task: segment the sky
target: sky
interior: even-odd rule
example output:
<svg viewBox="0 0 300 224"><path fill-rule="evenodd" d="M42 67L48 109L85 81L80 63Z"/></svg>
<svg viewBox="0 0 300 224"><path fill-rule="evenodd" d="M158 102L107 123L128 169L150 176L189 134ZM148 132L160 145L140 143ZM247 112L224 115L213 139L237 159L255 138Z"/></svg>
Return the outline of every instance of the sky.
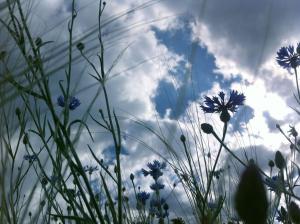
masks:
<svg viewBox="0 0 300 224"><path fill-rule="evenodd" d="M286 156L289 152L289 145L276 128L279 123L284 131L289 131L289 125L299 126L298 116L292 108L298 108L293 95L296 91L293 75L287 70L280 67L275 60L276 53L281 46L295 45L300 41L299 12L300 2L296 0L281 1L277 0L259 0L247 1L229 0L225 1L211 0L188 0L184 1L172 0L154 1L108 0L102 19L103 25L103 36L107 69L124 49L126 49L118 63L112 70L107 84L111 105L121 118L121 127L123 131L123 140L122 161L126 163L125 176L133 172L141 176L138 171L157 156L152 149L167 158L168 152L158 138L132 120L139 120L159 133L172 144L179 155L182 149L179 138L183 132L189 140L193 140L198 131L192 128L203 122L212 123L217 133L222 134L222 125L217 114L205 114L199 109L205 95L212 96L222 90L228 93L233 89L243 93L246 97L245 104L231 119L226 140L227 145L245 160L244 153L255 158L260 166L266 168L268 160L272 159L276 150L281 150ZM47 70L52 71L57 65L62 65L66 56L62 51L68 38L67 23L71 8L69 0L33 0L27 5L30 12L30 27L33 33L46 41L53 41L45 54L53 59L46 63ZM75 37L85 44L86 49L91 49L87 54L96 64L97 42L97 0L77 0L76 5L78 12L75 24ZM80 99L82 105L70 116L74 118L82 116L99 87L93 78L87 74L92 71L85 61L79 60L74 63L73 82L74 95ZM111 139L96 124L89 120L89 125L95 140L93 146L97 155L109 163L113 162L114 156L111 149ZM60 95L58 81L62 79L64 70L60 69L51 75L51 87L54 101ZM84 133L78 144L82 154L83 163L89 164L93 159L87 154L86 146L88 133ZM104 107L103 99L100 94L90 113L97 115L98 109ZM217 143L209 137L204 137L212 142L212 152L217 151ZM221 157L225 165L228 156L225 152ZM142 184L146 187L150 180L144 179ZM139 140L143 140L152 150L148 149ZM171 177L167 180L171 183L175 179ZM123 16L128 9L132 11ZM191 142L191 148L196 146Z"/></svg>

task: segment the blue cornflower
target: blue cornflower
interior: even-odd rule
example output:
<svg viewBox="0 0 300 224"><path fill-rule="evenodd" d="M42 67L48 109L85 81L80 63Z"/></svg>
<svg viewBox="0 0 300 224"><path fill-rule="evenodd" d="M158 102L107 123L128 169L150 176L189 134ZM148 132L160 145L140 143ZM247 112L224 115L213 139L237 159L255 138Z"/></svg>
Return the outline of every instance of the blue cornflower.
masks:
<svg viewBox="0 0 300 224"><path fill-rule="evenodd" d="M282 183L282 181L278 175L276 175L271 178L269 178L269 177L264 180L266 181L264 181L270 191L275 191L273 192L279 193L283 191L284 191L285 187L289 186L288 185L285 181L285 183Z"/></svg>
<svg viewBox="0 0 300 224"><path fill-rule="evenodd" d="M278 216L276 218L277 221L284 223L287 221L288 215L288 214L284 207L282 207L282 205L280 210L277 210L278 214Z"/></svg>
<svg viewBox="0 0 300 224"><path fill-rule="evenodd" d="M212 113L216 112L217 113L221 113L221 117L220 117L223 122L228 122L230 118L228 111L235 112L237 111L238 106L244 105L245 97L243 93L238 93L238 91L232 90L230 93L229 99L226 103L225 100L225 94L223 91L219 92L218 96L215 96L211 97L205 96L205 98L204 102L201 106L202 110L206 113Z"/></svg>
<svg viewBox="0 0 300 224"><path fill-rule="evenodd" d="M94 166L85 165L87 166L84 166L83 168L85 172L89 172L90 176L94 171L96 171L100 169L96 166L92 167Z"/></svg>
<svg viewBox="0 0 300 224"><path fill-rule="evenodd" d="M150 197L150 193L148 193L144 191L142 192L137 193L137 200L144 205L146 204L146 202Z"/></svg>
<svg viewBox="0 0 300 224"><path fill-rule="evenodd" d="M60 107L64 107L65 105L64 98L61 94L57 99L57 103Z"/></svg>
<svg viewBox="0 0 300 224"><path fill-rule="evenodd" d="M149 213L152 217L153 216L157 213L157 209L154 207L150 207L149 209Z"/></svg>
<svg viewBox="0 0 300 224"><path fill-rule="evenodd" d="M160 176L164 175L163 174L161 170L166 168L166 163L164 162L160 163L160 162L156 160L155 159L153 163L148 163L147 165L150 170L151 171L148 171L144 169L142 169L142 172L144 176L146 176L150 174L153 178L155 180L157 180Z"/></svg>
<svg viewBox="0 0 300 224"><path fill-rule="evenodd" d="M80 103L79 99L75 98L77 97L72 96L70 99L69 105L69 109L72 110L76 109L81 103ZM65 102L64 95L63 97L62 95L58 97L57 100L57 104L61 107L65 107Z"/></svg>
<svg viewBox="0 0 300 224"><path fill-rule="evenodd" d="M71 99L69 105L69 109L72 110L76 109L81 103L80 103L79 99L75 98L76 97L71 97Z"/></svg>
<svg viewBox="0 0 300 224"><path fill-rule="evenodd" d="M158 182L151 184L150 187L152 190L157 191L163 189L165 185Z"/></svg>
<svg viewBox="0 0 300 224"><path fill-rule="evenodd" d="M37 159L37 156L35 155L31 155L27 154L29 155L24 155L23 159L24 157L24 160L30 161L28 162L31 163Z"/></svg>
<svg viewBox="0 0 300 224"><path fill-rule="evenodd" d="M296 68L299 64L300 66L300 60L299 56L300 46L298 42L297 51L297 52L294 51L294 47L293 46L285 47L281 47L277 53L277 57L276 58L277 62L281 67L286 68Z"/></svg>

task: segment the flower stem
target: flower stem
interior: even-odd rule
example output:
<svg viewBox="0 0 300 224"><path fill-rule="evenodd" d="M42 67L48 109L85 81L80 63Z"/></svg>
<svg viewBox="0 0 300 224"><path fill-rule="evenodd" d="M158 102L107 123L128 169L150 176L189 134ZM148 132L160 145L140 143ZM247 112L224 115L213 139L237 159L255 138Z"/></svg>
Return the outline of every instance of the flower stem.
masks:
<svg viewBox="0 0 300 224"><path fill-rule="evenodd" d="M204 197L204 203L206 203L207 199L211 186L213 178L213 175L215 171L220 155L223 144L222 143L224 142L227 130L227 122L225 122L223 128L223 134L219 150L215 161L214 164L213 168L209 176L208 184L205 196ZM205 205L203 206L203 210L204 212Z"/></svg>
<svg viewBox="0 0 300 224"><path fill-rule="evenodd" d="M300 100L300 95L299 84L298 79L297 70L298 69L294 68L296 83L298 96L297 102L298 101Z"/></svg>

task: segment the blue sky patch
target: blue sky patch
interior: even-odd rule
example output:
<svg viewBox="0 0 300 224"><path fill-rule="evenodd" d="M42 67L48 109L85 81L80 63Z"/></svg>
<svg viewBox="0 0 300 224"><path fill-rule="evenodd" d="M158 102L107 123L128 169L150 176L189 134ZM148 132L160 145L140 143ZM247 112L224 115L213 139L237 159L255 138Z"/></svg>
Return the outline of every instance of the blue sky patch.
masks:
<svg viewBox="0 0 300 224"><path fill-rule="evenodd" d="M157 111L162 118L166 113L167 109L171 109L170 116L172 119L176 119L183 114L189 102L197 100L200 94L211 89L214 82L219 82L222 89L228 89L232 82L240 80L236 78L228 80L224 80L222 76L214 74L213 70L216 69L214 56L208 53L206 48L201 47L198 43L191 41L191 28L187 25L179 29L168 31L163 31L153 28L157 39L171 51L179 55L183 55L185 60L189 62L192 66L190 70L184 66L186 62L180 62L176 71L171 73L175 80L178 80L181 85L178 89L175 89L173 85L165 80L160 82L156 95L153 100L154 100Z"/></svg>

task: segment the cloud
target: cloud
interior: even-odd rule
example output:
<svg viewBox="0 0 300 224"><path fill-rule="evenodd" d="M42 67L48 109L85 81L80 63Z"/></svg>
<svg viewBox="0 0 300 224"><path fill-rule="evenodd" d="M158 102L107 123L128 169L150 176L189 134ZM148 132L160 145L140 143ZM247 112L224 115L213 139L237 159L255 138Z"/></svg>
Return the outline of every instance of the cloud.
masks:
<svg viewBox="0 0 300 224"><path fill-rule="evenodd" d="M255 73L263 63L271 57L275 58L274 54L282 44L289 44L294 42L295 37L299 36L299 32L296 28L297 22L299 2L294 0L287 4L282 2L266 1L262 2L257 0L245 3L242 3L236 0L225 1L227 2L211 1L206 1L203 5L203 1L199 1L198 7L191 4L186 6L197 17L194 26L194 38L199 40L203 44L208 47L209 51L216 56L217 60L216 64L222 72L223 69L233 72L231 73L236 76L235 69L237 67L251 73ZM189 7L190 5L194 8ZM226 61L229 63L224 63Z"/></svg>

